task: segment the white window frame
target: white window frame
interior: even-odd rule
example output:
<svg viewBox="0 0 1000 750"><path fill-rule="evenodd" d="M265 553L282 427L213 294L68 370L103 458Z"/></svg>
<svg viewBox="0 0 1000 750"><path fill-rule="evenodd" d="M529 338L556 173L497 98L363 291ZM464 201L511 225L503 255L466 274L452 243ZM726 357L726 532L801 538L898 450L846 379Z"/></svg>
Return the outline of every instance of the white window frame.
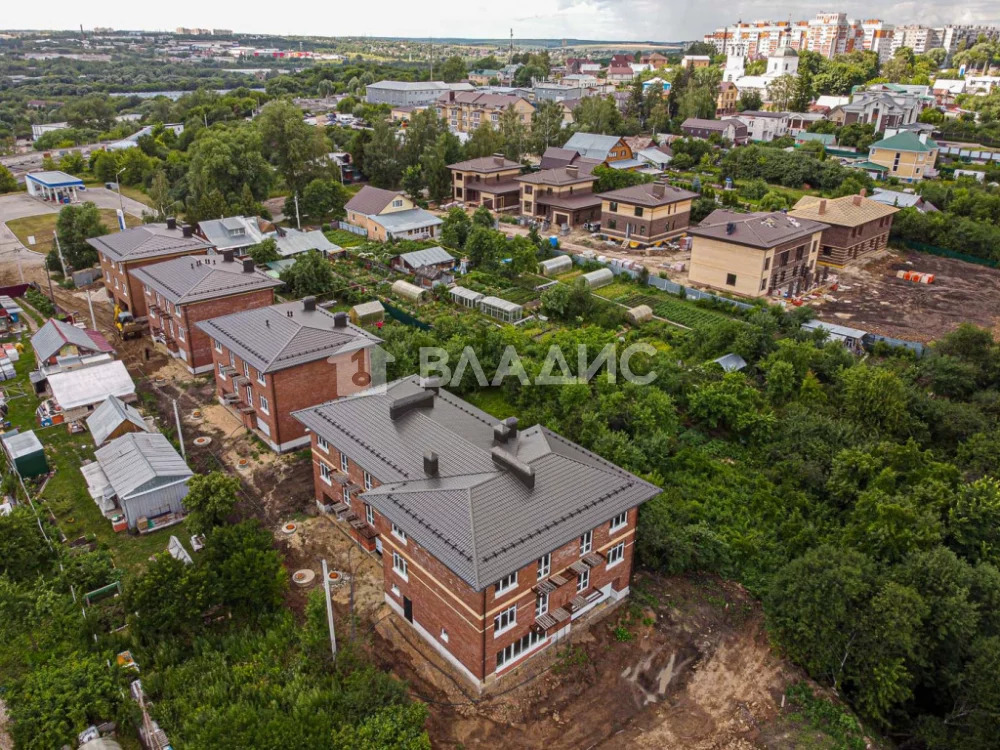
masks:
<svg viewBox="0 0 1000 750"><path fill-rule="evenodd" d="M609 527L610 532L614 532L628 525L628 511L626 510L611 519Z"/></svg>
<svg viewBox="0 0 1000 750"><path fill-rule="evenodd" d="M260 409L264 414L270 414L269 407L269 402L267 398L262 394L258 394Z"/></svg>
<svg viewBox="0 0 1000 750"><path fill-rule="evenodd" d="M370 503L365 503L365 507L366 521L369 525L374 526L375 524L375 513L374 508Z"/></svg>
<svg viewBox="0 0 1000 750"><path fill-rule="evenodd" d="M350 490L345 485L342 489L342 498L344 503L349 504L351 499L350 496Z"/></svg>
<svg viewBox="0 0 1000 750"><path fill-rule="evenodd" d="M508 664L519 659L521 655L530 652L540 643L546 640L546 636L542 633L531 631L520 639L502 649L497 655L497 661L496 670L498 671Z"/></svg>
<svg viewBox="0 0 1000 750"><path fill-rule="evenodd" d="M496 614L494 618L494 636L495 638L504 633L507 632L517 625L517 605L513 604Z"/></svg>
<svg viewBox="0 0 1000 750"><path fill-rule="evenodd" d="M449 641L449 636L447 631L445 628L441 628L440 636L440 640L446 643L450 642Z"/></svg>
<svg viewBox="0 0 1000 750"><path fill-rule="evenodd" d="M216 352L221 353L222 351L222 347L221 343L217 340L213 339L214 347Z"/></svg>
<svg viewBox="0 0 1000 750"><path fill-rule="evenodd" d="M331 471L329 466L322 462L319 462L320 472L320 479L329 485L332 486L332 476Z"/></svg>
<svg viewBox="0 0 1000 750"><path fill-rule="evenodd" d="M541 580L549 575L551 571L551 553L547 553L538 559L537 580Z"/></svg>
<svg viewBox="0 0 1000 750"><path fill-rule="evenodd" d="M328 441L324 438L316 434L317 444L317 448L324 452L329 453L329 445Z"/></svg>
<svg viewBox="0 0 1000 750"><path fill-rule="evenodd" d="M218 366L218 376L221 380L225 381L227 378L224 372L225 364L219 361Z"/></svg>
<svg viewBox="0 0 1000 750"><path fill-rule="evenodd" d="M590 570L589 568L579 575L576 588L577 593L581 593L589 587L590 583Z"/></svg>
<svg viewBox="0 0 1000 750"><path fill-rule="evenodd" d="M249 381L250 375L250 368L247 362L243 362L243 369L244 377L248 379Z"/></svg>
<svg viewBox="0 0 1000 750"><path fill-rule="evenodd" d="M518 584L518 575L516 571L500 579L495 585L495 595L498 596L502 595L511 590L516 588Z"/></svg>
<svg viewBox="0 0 1000 750"><path fill-rule="evenodd" d="M349 460L347 456L342 451L340 457L340 465L342 473L348 473L349 464Z"/></svg>
<svg viewBox="0 0 1000 750"><path fill-rule="evenodd" d="M580 554L583 555L587 554L593 550L593 531L589 530L580 537Z"/></svg>
<svg viewBox="0 0 1000 750"><path fill-rule="evenodd" d="M549 604L549 593L539 593L536 598L535 613L536 619L548 612Z"/></svg>
<svg viewBox="0 0 1000 750"><path fill-rule="evenodd" d="M408 537L405 531L400 528L393 522L391 525L391 534L404 544L407 544Z"/></svg>
<svg viewBox="0 0 1000 750"><path fill-rule="evenodd" d="M373 485L373 481L371 476L366 470L363 474L364 478L364 489L367 491L372 489Z"/></svg>
<svg viewBox="0 0 1000 750"><path fill-rule="evenodd" d="M394 551L393 554L393 570L401 579L408 582L408 566L407 561Z"/></svg>
<svg viewBox="0 0 1000 750"><path fill-rule="evenodd" d="M266 385L266 375L262 371L258 370L256 372L256 378L257 382L261 385Z"/></svg>
<svg viewBox="0 0 1000 750"><path fill-rule="evenodd" d="M607 563L606 568L609 569L621 563L624 559L625 542L623 540L609 549L607 555Z"/></svg>

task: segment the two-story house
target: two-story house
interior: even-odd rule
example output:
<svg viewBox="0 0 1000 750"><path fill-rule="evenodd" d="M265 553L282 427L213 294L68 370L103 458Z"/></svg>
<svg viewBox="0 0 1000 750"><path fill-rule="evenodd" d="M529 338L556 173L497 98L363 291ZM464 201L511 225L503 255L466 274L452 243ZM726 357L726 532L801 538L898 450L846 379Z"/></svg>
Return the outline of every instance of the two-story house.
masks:
<svg viewBox="0 0 1000 750"><path fill-rule="evenodd" d="M712 120L696 118L688 118L681 125L682 132L687 136L706 140L715 135L736 145L746 145L749 141L749 134L747 126L739 120L733 117L719 120Z"/></svg>
<svg viewBox="0 0 1000 750"><path fill-rule="evenodd" d="M782 212L740 214L721 209L715 211L696 226L686 230L693 236L689 282L753 298L780 292L798 295L813 287L817 279L817 264L821 239L827 225L817 221L794 218Z"/></svg>
<svg viewBox="0 0 1000 750"><path fill-rule="evenodd" d="M660 492L658 488L537 424L522 431L514 418L502 422L429 382L412 376L294 414L311 432L317 502L346 520L359 543L382 554L385 602L477 689L489 685L530 656L567 636L585 614L626 597L629 590L638 506Z"/></svg>
<svg viewBox="0 0 1000 750"><path fill-rule="evenodd" d="M601 218L601 231L612 239L624 241L640 246L655 245L684 232L689 225L691 206L698 194L658 182L646 183L599 194L602 201Z"/></svg>
<svg viewBox="0 0 1000 750"><path fill-rule="evenodd" d="M500 152L491 156L477 158L449 165L452 175L453 199L471 206L482 205L496 211L517 211L519 203L519 186L515 179L521 172L521 164L505 158Z"/></svg>
<svg viewBox="0 0 1000 750"><path fill-rule="evenodd" d="M242 422L277 453L305 446L310 441L302 423L292 417L292 412L365 389L371 384L371 348L381 340L348 322L347 313L331 313L317 306L314 296L299 301L246 310L194 324L211 339L217 396Z"/></svg>
<svg viewBox="0 0 1000 750"><path fill-rule="evenodd" d="M252 259L234 260L234 249L210 256L184 257L142 267L133 273L141 286L147 310L152 339L166 348L173 357L180 359L191 373L202 373L213 370L212 342L209 336L194 325L199 321L273 304L275 289L282 286L282 282L256 269Z"/></svg>
<svg viewBox="0 0 1000 750"><path fill-rule="evenodd" d="M939 145L924 132L919 133L908 130L895 131L890 129L887 133L887 137L870 145L868 163L882 167L882 174L887 177L895 177L902 182L911 183L920 181L926 177L935 175L936 160L939 152Z"/></svg>
<svg viewBox="0 0 1000 750"><path fill-rule="evenodd" d="M149 224L86 240L97 251L105 289L114 306L120 310L131 312L135 318L146 317L147 311L141 284L133 278L132 271L143 266L181 256L205 255L213 245L194 235L193 228L187 225L178 226L175 219L171 218L162 224Z"/></svg>
<svg viewBox="0 0 1000 750"><path fill-rule="evenodd" d="M233 216L219 219L202 221L198 223L197 234L215 247L217 251L232 250L240 254L252 246L275 234L275 229L273 225L258 217Z"/></svg>
<svg viewBox="0 0 1000 750"><path fill-rule="evenodd" d="M441 95L437 101L437 110L442 120L447 123L452 131L462 133L470 133L483 124L489 123L498 129L501 117L506 110L512 109L519 120L526 128L530 128L532 115L535 108L526 98L516 95L494 94L478 92L462 92L450 91Z"/></svg>
<svg viewBox="0 0 1000 750"><path fill-rule="evenodd" d="M822 265L841 267L854 260L865 257L887 246L894 214L900 209L868 198L864 189L859 194L830 199L807 195L800 199L789 213L790 217L821 222L829 226L823 232L821 249L818 261Z"/></svg>
<svg viewBox="0 0 1000 750"><path fill-rule="evenodd" d="M782 112L758 111L746 110L735 115L735 118L747 126L748 136L751 141L764 142L770 142L788 134L789 114Z"/></svg>
<svg viewBox="0 0 1000 750"><path fill-rule="evenodd" d="M519 177L521 208L522 215L547 221L555 225L574 227L589 222L598 222L601 216L601 198L592 192L596 179L592 174L593 164L585 163L581 165L569 165L564 167L544 170Z"/></svg>
<svg viewBox="0 0 1000 750"><path fill-rule="evenodd" d="M403 239L425 239L435 237L442 220L418 206L401 191L386 190L366 185L345 204L347 223L365 231L369 239L384 242L392 238Z"/></svg>

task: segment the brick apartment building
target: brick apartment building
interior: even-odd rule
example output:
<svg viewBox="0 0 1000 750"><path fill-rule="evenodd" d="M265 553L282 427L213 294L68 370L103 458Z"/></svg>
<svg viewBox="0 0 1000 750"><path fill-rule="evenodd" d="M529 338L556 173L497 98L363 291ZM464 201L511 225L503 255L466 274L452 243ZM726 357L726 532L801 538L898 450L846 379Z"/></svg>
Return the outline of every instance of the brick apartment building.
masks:
<svg viewBox="0 0 1000 750"><path fill-rule="evenodd" d="M517 178L520 188L521 213L525 216L543 219L557 225L575 227L587 222L596 222L600 220L602 199L592 192L596 179L592 174L594 164L587 162L558 168L544 170Z"/></svg>
<svg viewBox="0 0 1000 750"><path fill-rule="evenodd" d="M517 211L519 203L519 184L514 180L521 174L521 165L517 162L507 159L500 153L491 156L477 158L449 165L452 175L453 199L471 206L482 205L497 211Z"/></svg>
<svg viewBox="0 0 1000 750"><path fill-rule="evenodd" d="M808 196L801 198L788 214L794 218L818 221L829 226L823 233L818 263L825 266L842 267L860 257L864 257L886 247L891 229L893 216L899 209L893 206L869 199L863 189L860 194L831 199Z"/></svg>
<svg viewBox="0 0 1000 750"><path fill-rule="evenodd" d="M102 272L103 282L109 297L114 305L124 311L130 311L135 318L142 318L148 314L141 283L133 277L132 272L140 267L182 256L205 255L213 245L194 235L193 228L186 225L179 227L174 219L169 219L164 224L147 224L87 240L97 251Z"/></svg>
<svg viewBox="0 0 1000 750"><path fill-rule="evenodd" d="M659 489L538 425L519 431L515 418L502 422L430 383L413 376L294 414L311 432L317 502L349 523L355 537L366 549L382 552L385 602L470 682L481 689L531 655L566 636L580 616L627 596L632 565L638 506L656 495Z"/></svg>
<svg viewBox="0 0 1000 750"><path fill-rule="evenodd" d="M350 323L346 313L333 314L316 306L315 298L308 297L303 300L243 311L195 323L211 340L217 394L221 403L234 412L248 429L252 430L275 451L282 452L308 445L309 438L302 424L291 416L292 412L368 388L371 381L370 349L381 340Z"/></svg>
<svg viewBox="0 0 1000 750"><path fill-rule="evenodd" d="M245 310L269 306L274 303L274 290L283 283L256 269L252 260L235 261L233 250L226 250L221 254L202 257L183 257L142 267L134 271L133 276L141 285L148 313L151 337L166 348L171 355L183 361L189 371L196 374L211 371L214 367L211 338L194 324L198 322Z"/></svg>
<svg viewBox="0 0 1000 750"><path fill-rule="evenodd" d="M602 200L601 231L611 239L624 240L644 246L658 243L684 232L689 225L692 202L697 197L696 193L667 185L662 182L641 184L600 194Z"/></svg>

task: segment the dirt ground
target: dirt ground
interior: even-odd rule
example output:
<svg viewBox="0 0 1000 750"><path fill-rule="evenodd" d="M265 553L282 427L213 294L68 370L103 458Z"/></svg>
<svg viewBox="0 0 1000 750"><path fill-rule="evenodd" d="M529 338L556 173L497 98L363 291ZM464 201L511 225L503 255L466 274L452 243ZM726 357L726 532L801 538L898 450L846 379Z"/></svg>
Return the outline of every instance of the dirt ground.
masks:
<svg viewBox="0 0 1000 750"><path fill-rule="evenodd" d="M966 321L997 331L1000 312L1000 270L927 254L911 252L885 252L862 267L848 267L839 273L840 283L838 291L830 293L825 299L810 301L824 321L835 322L888 336L923 342L934 340ZM915 283L896 278L897 270L912 270L935 274L934 283L929 285Z"/></svg>

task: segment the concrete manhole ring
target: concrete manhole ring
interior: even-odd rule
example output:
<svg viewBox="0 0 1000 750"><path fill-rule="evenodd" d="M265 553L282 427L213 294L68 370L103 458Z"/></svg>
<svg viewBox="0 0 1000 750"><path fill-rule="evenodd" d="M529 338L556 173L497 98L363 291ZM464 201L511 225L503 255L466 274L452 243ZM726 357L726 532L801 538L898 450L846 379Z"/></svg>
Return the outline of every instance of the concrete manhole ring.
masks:
<svg viewBox="0 0 1000 750"><path fill-rule="evenodd" d="M315 579L316 575L314 571L310 569L301 569L292 574L292 579L295 584L300 587L304 587L310 585Z"/></svg>
<svg viewBox="0 0 1000 750"><path fill-rule="evenodd" d="M195 438L193 442L195 446L200 447L205 447L211 444L212 440L210 437L204 436L200 436Z"/></svg>
<svg viewBox="0 0 1000 750"><path fill-rule="evenodd" d="M287 522L282 527L282 532L288 535L292 535L296 533L297 529L297 524L293 522Z"/></svg>

